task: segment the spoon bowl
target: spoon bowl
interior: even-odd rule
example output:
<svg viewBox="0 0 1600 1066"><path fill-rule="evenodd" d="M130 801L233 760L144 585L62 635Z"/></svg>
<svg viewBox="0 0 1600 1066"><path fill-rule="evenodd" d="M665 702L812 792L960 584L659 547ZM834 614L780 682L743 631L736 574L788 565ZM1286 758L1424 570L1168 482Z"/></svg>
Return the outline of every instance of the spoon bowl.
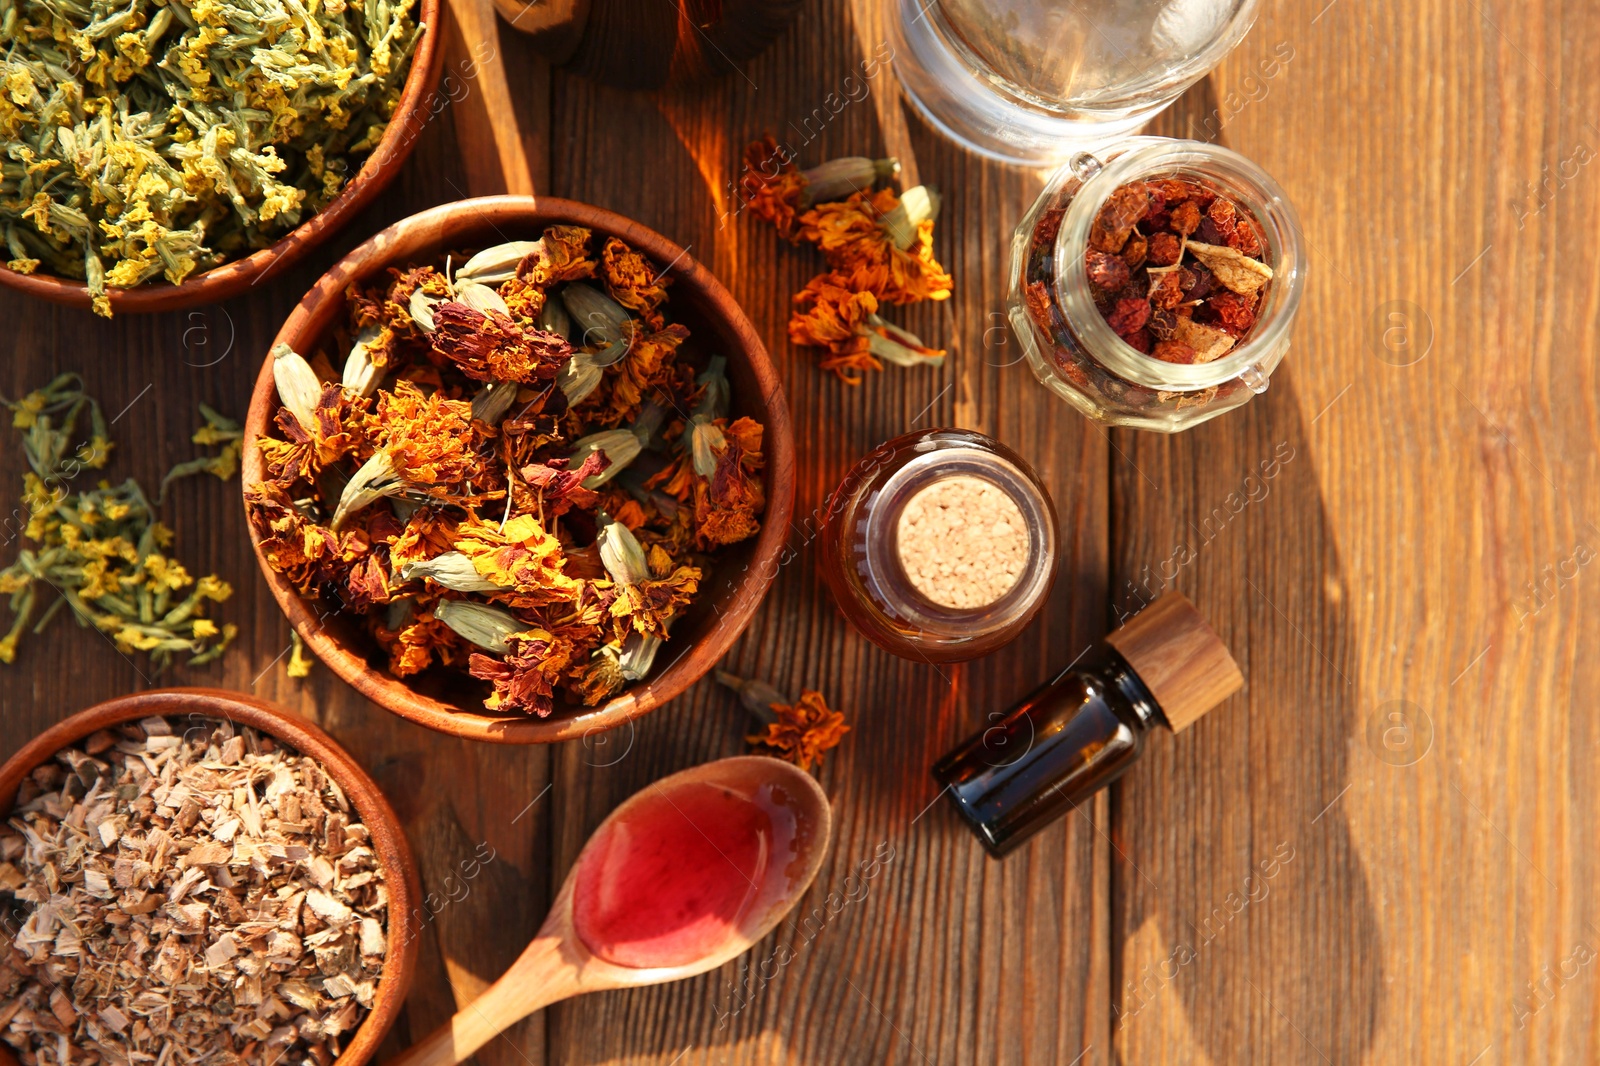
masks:
<svg viewBox="0 0 1600 1066"><path fill-rule="evenodd" d="M584 846L538 934L505 974L449 1022L392 1061L390 1066L454 1066L511 1025L553 1002L589 992L666 983L710 971L742 954L778 925L815 879L831 838L831 810L825 793L809 774L771 757L749 756L723 759L687 769L645 787L610 813Z"/></svg>

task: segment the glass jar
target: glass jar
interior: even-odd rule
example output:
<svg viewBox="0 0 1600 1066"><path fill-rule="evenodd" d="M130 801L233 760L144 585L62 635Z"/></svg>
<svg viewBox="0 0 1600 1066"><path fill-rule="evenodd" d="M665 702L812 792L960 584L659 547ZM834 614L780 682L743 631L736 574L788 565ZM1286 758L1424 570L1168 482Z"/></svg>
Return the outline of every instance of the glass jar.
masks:
<svg viewBox="0 0 1600 1066"><path fill-rule="evenodd" d="M1053 177L1014 233L1011 252L1008 309L1010 322L1038 379L1088 417L1108 424L1171 432L1189 428L1245 403L1264 390L1290 344L1290 327L1301 300L1307 265L1297 214L1278 184L1255 164L1229 149L1205 142L1133 137L1100 158L1081 153ZM1129 181L1189 180L1233 201L1255 224L1262 241L1261 259L1273 270L1252 325L1234 348L1209 363L1172 363L1144 354L1117 335L1096 306L1085 261L1091 227L1110 195Z"/></svg>
<svg viewBox="0 0 1600 1066"><path fill-rule="evenodd" d="M1035 166L1058 162L1130 135L1208 72L1245 36L1254 20L1258 0L892 0L888 21L896 71L908 98L936 129L972 150L1007 162Z"/></svg>
<svg viewBox="0 0 1600 1066"><path fill-rule="evenodd" d="M956 429L940 429L904 435L882 444L854 466L828 500L820 540L820 568L839 608L859 631L883 648L904 658L933 662L963 661L990 653L1012 640L1044 604L1054 577L1058 537L1055 514L1046 489L1022 457L984 434ZM953 488L985 494L987 520L1004 514L1009 579L995 579L995 563L974 558L972 567L945 578L960 591L962 582L987 593L947 598L912 548L928 542L910 521ZM950 536L951 544L986 543L982 537ZM962 525L961 508L946 508L951 523ZM949 549L958 558L962 549Z"/></svg>

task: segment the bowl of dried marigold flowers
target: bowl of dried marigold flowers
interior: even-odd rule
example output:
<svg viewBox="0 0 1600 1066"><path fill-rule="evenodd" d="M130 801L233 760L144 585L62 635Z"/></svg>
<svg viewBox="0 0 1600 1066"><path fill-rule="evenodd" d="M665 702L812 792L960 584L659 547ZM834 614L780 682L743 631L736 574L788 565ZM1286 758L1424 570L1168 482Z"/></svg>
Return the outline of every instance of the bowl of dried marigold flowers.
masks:
<svg viewBox="0 0 1600 1066"><path fill-rule="evenodd" d="M440 0L333 0L304 6L294 0L263 0L246 6L182 0L84 0L62 6L31 1L7 6L0 114L11 152L0 180L0 283L46 300L93 309L98 315L178 309L226 299L297 261L364 209L395 176L427 123L447 101L436 90L444 58Z"/></svg>
<svg viewBox="0 0 1600 1066"><path fill-rule="evenodd" d="M779 567L792 506L794 441L779 379L754 329L721 284L679 245L611 211L551 198L490 197L437 207L399 223L357 248L318 282L281 329L259 376L246 423L242 476L250 531L266 579L302 642L340 677L388 710L445 733L507 743L542 743L584 737L647 713L681 693L721 657L749 621Z"/></svg>
<svg viewBox="0 0 1600 1066"><path fill-rule="evenodd" d="M355 1066L370 1060L405 1002L416 963L418 873L397 817L372 780L324 731L290 713L238 694L198 688L147 691L91 707L42 732L0 768L0 894L0 1062L85 1062L310 1062Z"/></svg>

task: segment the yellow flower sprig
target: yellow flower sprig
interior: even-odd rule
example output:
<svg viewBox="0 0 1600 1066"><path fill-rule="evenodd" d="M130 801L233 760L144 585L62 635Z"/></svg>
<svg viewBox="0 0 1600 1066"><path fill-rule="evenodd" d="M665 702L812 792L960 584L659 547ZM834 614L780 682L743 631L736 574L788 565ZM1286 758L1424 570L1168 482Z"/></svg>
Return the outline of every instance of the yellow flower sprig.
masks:
<svg viewBox="0 0 1600 1066"><path fill-rule="evenodd" d="M207 604L226 601L233 589L213 574L196 579L168 552L174 533L159 521L141 486L131 478L116 486L106 481L74 490L84 470L103 467L113 448L97 403L83 392L79 376L69 373L18 401L3 401L24 433L24 449L32 469L24 475L23 502L28 517L19 535L29 543L0 574L0 596L7 596L14 621L0 643L0 662L13 663L23 631L40 632L66 604L80 625L104 632L121 652L146 652L156 670L166 667L176 655L187 654L190 666L217 659L238 632L232 623L220 626L206 615ZM208 426L195 436L198 442L231 444L231 421L203 407ZM78 420L89 412L90 436L80 440ZM218 465L214 455L202 461ZM166 481L190 464L182 464Z"/></svg>

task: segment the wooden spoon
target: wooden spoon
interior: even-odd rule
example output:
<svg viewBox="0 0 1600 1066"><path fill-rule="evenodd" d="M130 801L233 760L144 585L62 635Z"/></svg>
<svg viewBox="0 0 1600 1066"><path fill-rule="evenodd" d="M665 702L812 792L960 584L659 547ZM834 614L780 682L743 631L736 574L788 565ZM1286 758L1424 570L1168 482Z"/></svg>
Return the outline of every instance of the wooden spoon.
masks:
<svg viewBox="0 0 1600 1066"><path fill-rule="evenodd" d="M591 991L661 984L713 970L744 952L778 925L815 878L831 836L831 810L825 793L809 774L776 759L749 756L718 760L666 777L633 795L606 818L580 853L539 933L507 972L450 1021L393 1061L389 1066L449 1066L465 1059L512 1024L554 1002Z"/></svg>

